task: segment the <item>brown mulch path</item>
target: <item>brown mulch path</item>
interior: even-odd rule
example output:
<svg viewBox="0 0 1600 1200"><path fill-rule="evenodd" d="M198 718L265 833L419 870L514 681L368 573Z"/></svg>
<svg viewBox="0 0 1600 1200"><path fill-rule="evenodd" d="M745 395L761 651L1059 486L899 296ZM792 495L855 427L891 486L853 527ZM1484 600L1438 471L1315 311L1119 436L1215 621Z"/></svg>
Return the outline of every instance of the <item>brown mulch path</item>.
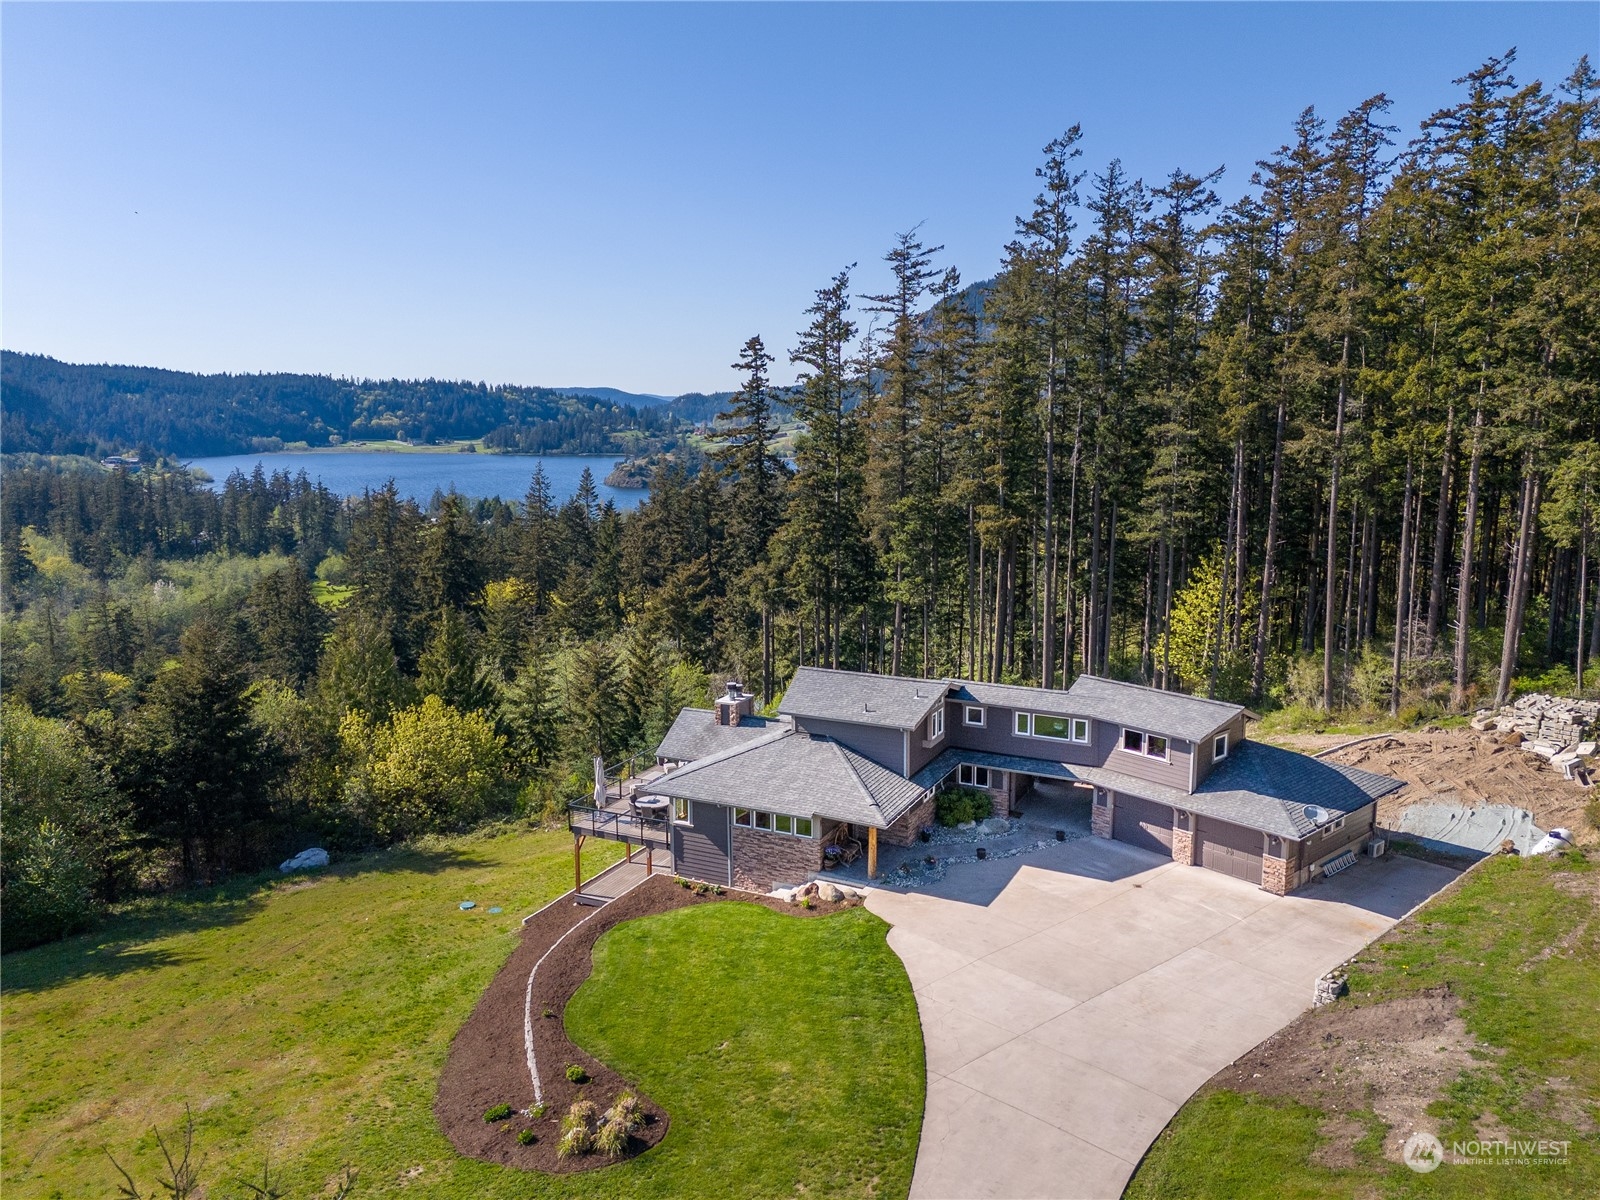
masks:
<svg viewBox="0 0 1600 1200"><path fill-rule="evenodd" d="M580 906L564 898L537 913L523 929L519 943L452 1042L434 1102L435 1120L457 1151L465 1156L521 1169L563 1173L599 1168L612 1161L596 1154L564 1159L556 1154L561 1117L580 1095L604 1110L625 1090L640 1097L647 1121L633 1141L632 1154L661 1142L669 1126L669 1115L613 1069L579 1049L567 1037L563 1017L565 1005L592 971L592 947L602 934L621 922L693 905L731 900L758 904L797 917L821 916L859 902L825 903L807 909L764 896L731 891L720 897L683 888L668 874L658 874L601 908ZM527 982L534 965L565 933L576 929L539 967L531 1002L533 1041L547 1112L540 1120L526 1116L535 1098L526 1063L524 1023ZM483 1119L484 1112L503 1102L515 1110L511 1118L490 1124ZM581 1085L571 1083L564 1073L568 1064L581 1064L591 1078ZM516 1140L521 1129L532 1129L537 1140L525 1147Z"/></svg>

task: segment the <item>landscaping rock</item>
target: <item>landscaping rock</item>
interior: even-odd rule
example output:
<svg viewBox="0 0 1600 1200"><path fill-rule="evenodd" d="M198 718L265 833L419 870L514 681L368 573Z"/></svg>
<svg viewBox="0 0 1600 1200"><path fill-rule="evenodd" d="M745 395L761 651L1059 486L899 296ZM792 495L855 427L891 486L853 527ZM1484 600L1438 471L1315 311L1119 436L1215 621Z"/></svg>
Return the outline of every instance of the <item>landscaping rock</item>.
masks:
<svg viewBox="0 0 1600 1200"><path fill-rule="evenodd" d="M280 871L285 873L301 870L321 868L329 865L329 856L326 850L319 848L308 848L280 865Z"/></svg>
<svg viewBox="0 0 1600 1200"><path fill-rule="evenodd" d="M982 822L979 828L982 833L989 834L1003 834L1010 831L1010 822L1004 818L992 817Z"/></svg>
<svg viewBox="0 0 1600 1200"><path fill-rule="evenodd" d="M832 883L824 881L818 885L817 895L819 899L828 902L836 902L844 899L844 895L840 888Z"/></svg>

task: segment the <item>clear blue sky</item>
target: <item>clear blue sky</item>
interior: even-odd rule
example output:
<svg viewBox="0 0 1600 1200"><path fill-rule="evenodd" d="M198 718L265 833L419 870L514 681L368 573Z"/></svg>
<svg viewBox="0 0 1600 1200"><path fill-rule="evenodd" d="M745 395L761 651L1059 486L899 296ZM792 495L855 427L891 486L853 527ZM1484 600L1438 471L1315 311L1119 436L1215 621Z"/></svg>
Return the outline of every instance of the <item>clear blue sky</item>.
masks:
<svg viewBox="0 0 1600 1200"><path fill-rule="evenodd" d="M646 5L3 5L0 338L7 349L207 371L293 370L614 387L664 393L729 386L737 347L754 332L784 355L813 292L844 264L859 260L858 291L882 286L881 256L896 232L918 223L969 281L992 275L1016 215L1029 205L1040 147L1074 121L1083 123L1086 165L1098 169L1113 156L1147 179L1226 164L1225 196L1243 189L1252 163L1286 141L1294 114L1310 103L1331 118L1378 90L1390 94L1403 135L1458 94L1449 81L1515 44L1519 78L1556 82L1600 42L1600 5L1586 4Z"/></svg>

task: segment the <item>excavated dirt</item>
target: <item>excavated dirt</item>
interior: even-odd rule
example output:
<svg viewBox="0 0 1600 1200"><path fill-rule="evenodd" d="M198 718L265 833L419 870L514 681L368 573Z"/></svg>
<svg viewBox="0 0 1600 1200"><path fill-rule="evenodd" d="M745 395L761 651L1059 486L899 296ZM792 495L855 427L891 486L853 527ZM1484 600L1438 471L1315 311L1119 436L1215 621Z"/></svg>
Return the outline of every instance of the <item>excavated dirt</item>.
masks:
<svg viewBox="0 0 1600 1200"><path fill-rule="evenodd" d="M1328 1113L1320 1131L1330 1139L1318 1149L1318 1161L1329 1166L1354 1166L1354 1145L1366 1134L1367 1126L1353 1114L1371 1110L1388 1124L1384 1153L1397 1162L1405 1139L1417 1128L1434 1129L1424 1111L1463 1070L1474 1063L1474 1054L1495 1053L1472 1038L1459 1014L1460 1002L1446 987L1388 1001L1362 1005L1344 1002L1308 1013L1214 1076L1207 1086L1290 1098Z"/></svg>
<svg viewBox="0 0 1600 1200"><path fill-rule="evenodd" d="M760 904L789 915L805 918L825 915L860 902L818 903L811 910L766 897L730 891L721 897L685 889L663 873L598 909L563 900L540 911L524 926L519 945L495 977L451 1045L433 1106L437 1122L459 1154L525 1170L564 1173L605 1167L611 1160L594 1154L565 1159L556 1154L561 1117L580 1096L604 1110L625 1090L639 1094L647 1120L630 1147L630 1156L659 1143L668 1130L669 1115L610 1067L582 1051L567 1038L563 1017L565 1005L592 971L592 948L602 933L622 922L693 905L733 901ZM527 1115L535 1099L526 1059L524 1020L529 973L552 946L554 950L537 970L531 1004L533 1041L547 1112L540 1120ZM502 1102L516 1110L509 1120L485 1122L484 1113ZM569 1063L583 1066L590 1079L581 1085L570 1082L564 1072ZM535 1139L530 1145L518 1144L518 1134L532 1129Z"/></svg>
<svg viewBox="0 0 1600 1200"><path fill-rule="evenodd" d="M1539 829L1571 828L1580 843L1600 840L1584 813L1589 792L1540 759L1517 748L1517 739L1465 730L1394 734L1328 753L1325 760L1403 779L1407 786L1379 801L1379 825L1396 829L1402 810L1421 803L1508 804L1530 810ZM1329 735L1297 735L1273 739L1285 745L1311 753L1328 748Z"/></svg>

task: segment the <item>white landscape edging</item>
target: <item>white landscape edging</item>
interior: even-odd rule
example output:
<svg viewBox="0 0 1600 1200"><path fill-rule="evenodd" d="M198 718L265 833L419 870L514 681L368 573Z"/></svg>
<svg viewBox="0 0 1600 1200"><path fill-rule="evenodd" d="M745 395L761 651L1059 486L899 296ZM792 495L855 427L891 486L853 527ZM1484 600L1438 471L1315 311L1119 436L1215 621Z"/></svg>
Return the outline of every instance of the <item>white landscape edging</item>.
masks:
<svg viewBox="0 0 1600 1200"><path fill-rule="evenodd" d="M537 971L547 958L574 932L603 911L608 904L637 887L647 877L643 877L615 897L609 898L592 912L570 928L547 949L530 971L525 991L524 1031L526 1063L533 1086L535 1105L542 1103L542 1090L533 1043L533 1027L531 1015L532 994ZM628 864L628 860L624 859L598 873L585 883L593 883L611 871ZM560 901L575 895L575 891L571 890L524 919L524 924L534 916Z"/></svg>

